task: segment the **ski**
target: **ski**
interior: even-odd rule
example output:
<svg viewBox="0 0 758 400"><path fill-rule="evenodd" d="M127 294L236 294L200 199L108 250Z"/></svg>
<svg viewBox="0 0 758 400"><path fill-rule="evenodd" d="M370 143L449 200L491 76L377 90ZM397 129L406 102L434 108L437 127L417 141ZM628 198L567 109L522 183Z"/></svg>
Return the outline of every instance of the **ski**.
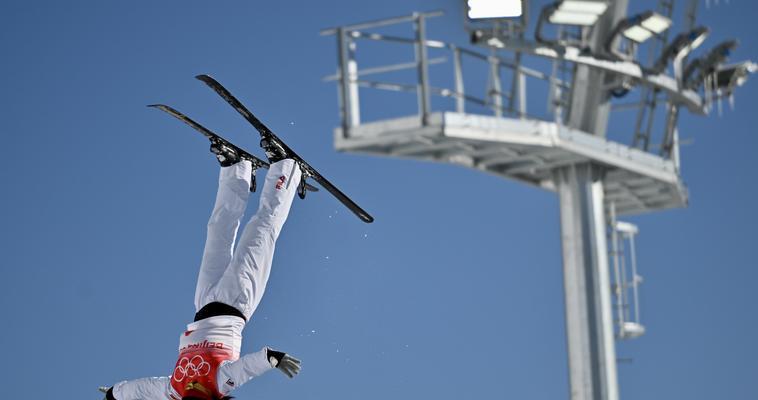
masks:
<svg viewBox="0 0 758 400"><path fill-rule="evenodd" d="M252 125L259 133L262 140L270 140L276 143L286 152L287 156L295 160L300 166L303 171L304 177L310 177L317 182L329 192L362 220L367 223L373 222L374 218L370 215L325 178L296 153L292 150L272 131L265 125L237 99L222 85L213 78L208 75L199 75L195 77L202 81L217 93Z"/></svg>
<svg viewBox="0 0 758 400"><path fill-rule="evenodd" d="M147 107L156 108L178 119L199 132L213 143L219 143L232 149L238 153L241 158L249 160L252 164L253 171L259 168L268 168L269 164L265 161L257 157L242 149L226 139L208 129L190 118L181 112L169 106L162 104L152 104ZM306 183L304 188L310 191L318 191L318 188Z"/></svg>

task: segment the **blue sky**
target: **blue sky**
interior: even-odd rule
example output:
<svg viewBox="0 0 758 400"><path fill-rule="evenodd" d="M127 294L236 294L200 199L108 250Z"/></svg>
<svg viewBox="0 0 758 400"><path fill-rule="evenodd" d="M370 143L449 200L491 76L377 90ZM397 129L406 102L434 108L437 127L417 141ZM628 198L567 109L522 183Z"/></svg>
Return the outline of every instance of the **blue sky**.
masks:
<svg viewBox="0 0 758 400"><path fill-rule="evenodd" d="M220 80L319 170L376 217L374 225L363 224L327 194L316 194L296 203L280 240L268 291L245 333L244 352L270 345L295 354L305 362L301 376L291 381L273 372L237 391L238 398L361 399L410 398L566 398L568 389L557 198L551 193L454 166L335 153L331 130L339 124L336 87L320 79L336 71L335 41L318 35L320 28L437 9L448 13L429 22L429 37L466 45L458 1L401 0L356 3L344 0L261 2L140 1L124 2L10 0L0 3L0 71L4 156L0 160L2 229L1 302L5 318L0 339L6 345L0 375L4 397L99 399L96 387L135 377L169 374L175 360L178 336L193 314L192 298L207 222L216 187L217 164L207 151L207 141L185 126L144 105L159 102L168 103L244 147L256 151L257 139L244 120L192 76L207 72ZM646 279L642 289L642 318L649 332L637 341L618 344L619 357L634 359L618 366L622 398L748 398L756 392L758 315L755 311L756 251L755 167L757 82L750 82L737 93L736 109L705 118L683 113L679 130L693 144L682 148L683 175L691 193L691 207L630 218L641 227L638 248L640 271ZM712 28L711 45L731 36L742 40L732 60L757 59L755 4L734 1L702 10L699 20ZM389 93L385 99L367 90L366 118L412 114L413 96ZM392 49L367 60L411 61ZM544 97L530 96L530 108L544 108ZM611 123L612 135L624 129L623 119Z"/></svg>

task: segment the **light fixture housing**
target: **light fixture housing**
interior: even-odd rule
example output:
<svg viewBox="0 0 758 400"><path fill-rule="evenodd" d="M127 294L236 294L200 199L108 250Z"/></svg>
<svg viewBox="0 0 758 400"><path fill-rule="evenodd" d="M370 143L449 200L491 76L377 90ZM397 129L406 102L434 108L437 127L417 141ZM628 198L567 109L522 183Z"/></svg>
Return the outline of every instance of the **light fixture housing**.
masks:
<svg viewBox="0 0 758 400"><path fill-rule="evenodd" d="M652 11L651 15L644 19L643 19L641 23L642 27L656 34L660 34L671 27L672 21L668 18Z"/></svg>
<svg viewBox="0 0 758 400"><path fill-rule="evenodd" d="M587 26L594 25L598 18L607 10L608 3L605 1L577 0L564 0L553 5L553 9L548 17L548 21L553 24Z"/></svg>
<svg viewBox="0 0 758 400"><path fill-rule="evenodd" d="M522 0L467 0L468 9L467 14L469 19L483 19L502 18L517 17L522 15Z"/></svg>
<svg viewBox="0 0 758 400"><path fill-rule="evenodd" d="M585 13L587 14L602 15L608 7L607 1L603 0L562 0L558 7L558 11L566 12Z"/></svg>
<svg viewBox="0 0 758 400"><path fill-rule="evenodd" d="M639 25L633 25L623 30L622 35L628 39L633 41L636 43L641 43L647 40L655 34Z"/></svg>
<svg viewBox="0 0 758 400"><path fill-rule="evenodd" d="M691 40L690 44L686 48L688 53L697 48L704 42L709 32L706 28L706 31L702 33L698 32L691 32L689 36Z"/></svg>
<svg viewBox="0 0 758 400"><path fill-rule="evenodd" d="M668 29L672 23L670 19L652 11L648 11L630 18L620 23L620 33L625 37L637 43L641 43L647 40L653 36L661 33Z"/></svg>
<svg viewBox="0 0 758 400"><path fill-rule="evenodd" d="M737 47L738 43L736 40L727 40L716 45L707 53L703 56L694 60L688 64L684 71L683 82L685 86L694 89L698 87L708 75L716 73L721 66L728 58L733 50Z"/></svg>
<svg viewBox="0 0 758 400"><path fill-rule="evenodd" d="M652 72L656 74L663 73L669 61L681 62L687 56L704 42L709 33L709 29L704 26L699 26L688 32L681 33L674 38L666 48L662 51L661 55L652 68Z"/></svg>
<svg viewBox="0 0 758 400"><path fill-rule="evenodd" d="M549 17L549 21L554 24L565 25L588 26L594 25L598 18L597 15L581 13L565 12L556 12Z"/></svg>
<svg viewBox="0 0 758 400"><path fill-rule="evenodd" d="M608 4L606 0L562 0L554 3L543 8L540 14L535 30L535 38L537 42L553 46L564 46L568 43L560 43L556 40L543 37L542 32L543 23L547 22L560 25L583 26L590 26L595 24L599 18L608 9Z"/></svg>
<svg viewBox="0 0 758 400"><path fill-rule="evenodd" d="M605 44L605 49L607 53L612 55L621 60L632 61L636 50L637 45L663 32L671 26L671 20L663 16L652 11L647 11L623 20L618 23L609 37ZM625 51L619 50L618 42L620 38L625 38L632 42L625 45Z"/></svg>
<svg viewBox="0 0 758 400"><path fill-rule="evenodd" d="M750 74L758 71L758 64L756 64L751 61L744 61L739 63L721 66L716 70L716 81L717 87L724 89L730 92L736 87L741 86L746 82Z"/></svg>

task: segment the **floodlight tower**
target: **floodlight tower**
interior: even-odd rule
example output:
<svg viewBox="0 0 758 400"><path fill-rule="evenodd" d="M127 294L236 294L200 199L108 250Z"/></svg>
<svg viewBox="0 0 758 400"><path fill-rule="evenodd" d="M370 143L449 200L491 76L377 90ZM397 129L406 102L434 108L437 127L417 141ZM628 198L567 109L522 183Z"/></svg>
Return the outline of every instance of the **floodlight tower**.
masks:
<svg viewBox="0 0 758 400"><path fill-rule="evenodd" d="M672 24L673 0L659 0L658 10L627 17L628 0L560 0L542 9L537 15L533 41L527 38L530 10L528 0L499 0L497 9L479 8L494 2L467 0L465 24L472 43L487 49L485 53L427 38L426 22L442 12L421 13L322 30L322 34L337 36L338 72L324 79L339 82L341 125L333 132L337 150L458 164L556 192L559 196L570 391L572 400L618 400L615 339L631 339L646 332L639 320L638 285L643 281L638 274L633 241L639 230L634 225L616 220L618 216L686 206L688 194L680 175L677 122L680 108L699 115L707 115L712 101L731 95L757 67L751 62L723 65L737 42L727 41L688 63L687 58L704 41L709 29L694 26L696 0L688 0L686 29L669 43L667 33ZM418 110L410 116L367 122L361 120L360 88L416 93ZM629 95L637 89L641 92L640 115L630 145L608 139L606 133L614 99ZM414 61L404 63L358 69L357 46L360 41L403 43L413 47ZM536 117L527 111L527 78L548 81L548 116ZM477 97L465 83L463 57L486 64L488 72L485 97ZM666 116L657 153L650 152L654 110L663 103ZM452 73L447 82L431 83L429 69L452 59ZM368 76L412 70L412 82L392 82L373 80ZM414 34L407 38L379 32L384 26L410 23ZM546 58L554 62L551 73L524 66L526 57ZM431 95L455 100L443 110L433 111ZM638 47L648 46L652 61L637 61ZM510 77L510 90L503 87Z"/></svg>

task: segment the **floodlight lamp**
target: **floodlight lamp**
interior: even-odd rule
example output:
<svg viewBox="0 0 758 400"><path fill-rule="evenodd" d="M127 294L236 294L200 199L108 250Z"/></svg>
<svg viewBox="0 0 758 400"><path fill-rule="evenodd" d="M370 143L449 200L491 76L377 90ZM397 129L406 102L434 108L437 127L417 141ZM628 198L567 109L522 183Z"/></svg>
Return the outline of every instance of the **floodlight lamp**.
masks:
<svg viewBox="0 0 758 400"><path fill-rule="evenodd" d="M710 50L707 54L700 58L693 60L686 68L684 72L683 81L687 87L696 88L703 80L707 76L716 72L720 65L725 62L731 53L736 47L738 43L736 40L729 40L719 44Z"/></svg>
<svg viewBox="0 0 758 400"><path fill-rule="evenodd" d="M587 26L594 25L597 20L606 10L608 6L607 2L603 1L575 0L563 0L553 5L548 19L552 24L567 25L572 25Z"/></svg>
<svg viewBox="0 0 758 400"><path fill-rule="evenodd" d="M522 15L522 7L521 0L467 0L468 10L467 14L469 19L483 19L500 18L517 17Z"/></svg>
<svg viewBox="0 0 758 400"><path fill-rule="evenodd" d="M687 56L692 51L701 45L709 34L709 28L702 26L694 29L688 32L680 34L673 40L669 46L671 49L670 56L675 57Z"/></svg>
<svg viewBox="0 0 758 400"><path fill-rule="evenodd" d="M623 36L637 43L641 43L647 40L655 34L639 25L632 25L624 30L622 33Z"/></svg>
<svg viewBox="0 0 758 400"><path fill-rule="evenodd" d="M731 92L735 88L743 85L747 80L750 74L756 72L758 69L758 65L750 61L745 61L740 63L719 67L716 72L716 81L717 87L724 89L728 92Z"/></svg>
<svg viewBox="0 0 758 400"><path fill-rule="evenodd" d="M606 11L608 4L605 0L600 1L582 0L562 0L554 3L543 8L540 14L535 31L535 37L538 42L553 45L558 45L558 41L546 39L542 35L542 29L543 23L547 22L560 25L585 26L590 26L595 24L600 16Z"/></svg>
<svg viewBox="0 0 758 400"><path fill-rule="evenodd" d="M556 11L549 17L549 21L554 24L563 25L589 26L594 25L598 18L598 16L593 14L580 13L568 12L564 12Z"/></svg>
<svg viewBox="0 0 758 400"><path fill-rule="evenodd" d="M622 21L619 25L619 30L623 36L638 43L642 43L654 35L657 35L663 32L671 26L671 20L652 11L648 11Z"/></svg>
<svg viewBox="0 0 758 400"><path fill-rule="evenodd" d="M690 40L690 44L688 46L684 47L690 52L700 46L704 42L708 35L709 32L706 27L704 31L692 31L688 37L689 42Z"/></svg>
<svg viewBox="0 0 758 400"><path fill-rule="evenodd" d="M652 68L654 73L658 74L663 73L669 61L677 60L678 62L688 56L691 52L702 44L709 34L709 28L701 26L687 32L681 33L675 37L669 45L662 51L661 55Z"/></svg>
<svg viewBox="0 0 758 400"><path fill-rule="evenodd" d="M609 37L605 44L605 48L606 52L621 60L632 60L636 48L635 45L644 42L653 36L661 33L667 29L671 24L671 20L652 11L645 12L623 20L618 23ZM626 52L623 53L617 49L618 40L623 37L633 42L626 47Z"/></svg>
<svg viewBox="0 0 758 400"><path fill-rule="evenodd" d="M589 14L593 14L599 16L605 12L608 6L607 2L603 0L599 1L585 0L562 0L558 7L558 11L565 12L569 12Z"/></svg>
<svg viewBox="0 0 758 400"><path fill-rule="evenodd" d="M660 34L666 30L671 26L672 22L669 18L663 16L653 12L645 19L643 19L641 23L642 27L656 34Z"/></svg>

